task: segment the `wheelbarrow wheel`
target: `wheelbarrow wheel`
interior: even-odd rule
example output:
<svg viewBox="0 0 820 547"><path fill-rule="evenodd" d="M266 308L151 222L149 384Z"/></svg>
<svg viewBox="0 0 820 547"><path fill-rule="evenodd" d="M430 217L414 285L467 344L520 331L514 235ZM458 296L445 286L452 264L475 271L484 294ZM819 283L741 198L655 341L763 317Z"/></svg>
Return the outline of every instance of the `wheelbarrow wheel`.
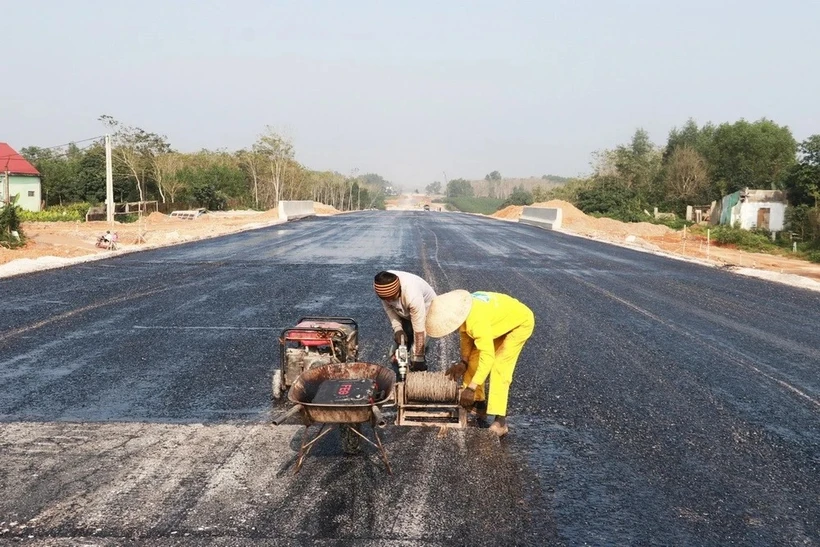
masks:
<svg viewBox="0 0 820 547"><path fill-rule="evenodd" d="M283 387L282 369L274 369L272 377L272 396L274 400L280 400L284 392Z"/></svg>
<svg viewBox="0 0 820 547"><path fill-rule="evenodd" d="M343 453L353 455L361 452L360 436L351 430L355 428L357 431L361 431L359 423L352 425L340 425L340 436Z"/></svg>

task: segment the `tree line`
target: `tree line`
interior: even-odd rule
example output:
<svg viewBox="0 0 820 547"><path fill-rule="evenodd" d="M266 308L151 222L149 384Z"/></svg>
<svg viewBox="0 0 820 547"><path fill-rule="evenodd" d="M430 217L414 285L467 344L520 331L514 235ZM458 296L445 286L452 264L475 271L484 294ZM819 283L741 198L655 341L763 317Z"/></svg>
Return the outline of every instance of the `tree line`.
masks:
<svg viewBox="0 0 820 547"><path fill-rule="evenodd" d="M637 128L628 143L593 153L590 176L567 179L544 176L545 183L526 188L522 185L515 186L501 205L526 205L551 199L561 199L571 202L585 212L631 221L647 220L646 211L652 211L654 207L683 216L688 205L706 207L726 195L745 188L785 190L790 206L787 211L788 229L808 240L820 240L820 135L813 135L799 143L788 128L764 118L753 122L742 119L732 123L699 125L691 118L683 126L672 128L663 146L653 143L644 128ZM448 181L445 191L447 198L480 196L499 198L494 191L502 178L496 170L484 177L488 184L479 195L476 183L460 178ZM427 192L441 186L430 185Z"/></svg>
<svg viewBox="0 0 820 547"><path fill-rule="evenodd" d="M485 175L483 180L469 180L462 178L452 179L444 185L439 181L435 181L424 187L427 195L444 195L448 198L472 197L481 198L487 198L504 201L520 190L524 190L543 194L547 190L557 187L573 179L552 175L544 175L540 177L515 178L503 177L499 171L495 170Z"/></svg>
<svg viewBox="0 0 820 547"><path fill-rule="evenodd" d="M203 207L213 211L231 208L247 208L265 210L276 207L280 200L315 200L342 210L385 208L384 197L391 193L391 184L378 174L359 174L355 171L347 175L334 171L311 170L296 160L292 141L267 127L252 146L234 151L220 149L183 152L176 150L165 136L121 123L110 116L101 116L100 120L109 128L112 142L114 196L115 202L159 201L165 210L192 207ZM104 141L97 141L83 148L73 144L60 150L33 146L22 148L19 152L41 172L43 199L47 207L82 202L95 204L104 202L106 195L106 163Z"/></svg>

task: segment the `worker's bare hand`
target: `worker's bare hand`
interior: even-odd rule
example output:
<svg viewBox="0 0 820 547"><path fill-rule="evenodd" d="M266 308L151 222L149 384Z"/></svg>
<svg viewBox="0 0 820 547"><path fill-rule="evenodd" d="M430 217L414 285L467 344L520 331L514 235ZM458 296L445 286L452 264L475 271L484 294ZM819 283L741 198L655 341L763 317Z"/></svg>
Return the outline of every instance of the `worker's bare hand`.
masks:
<svg viewBox="0 0 820 547"><path fill-rule="evenodd" d="M475 390L468 387L463 389L460 395L459 404L463 407L468 409L472 407L474 403L475 399Z"/></svg>
<svg viewBox="0 0 820 547"><path fill-rule="evenodd" d="M447 369L445 375L449 378L454 381L458 381L465 373L467 368L463 362L458 362Z"/></svg>

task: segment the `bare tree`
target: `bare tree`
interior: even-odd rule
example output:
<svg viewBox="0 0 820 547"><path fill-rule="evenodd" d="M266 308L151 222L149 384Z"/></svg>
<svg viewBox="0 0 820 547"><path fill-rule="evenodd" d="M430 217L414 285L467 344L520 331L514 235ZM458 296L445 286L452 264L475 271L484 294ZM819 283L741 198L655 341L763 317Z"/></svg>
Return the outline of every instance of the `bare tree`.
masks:
<svg viewBox="0 0 820 547"><path fill-rule="evenodd" d="M667 166L666 179L668 194L682 201L690 200L700 195L707 185L709 180L708 168L705 160L691 145L685 144L675 148L671 155Z"/></svg>
<svg viewBox="0 0 820 547"><path fill-rule="evenodd" d="M267 163L266 174L271 187L272 206L277 206L281 198L284 175L284 171L288 162L294 159L294 149L292 143L286 138L273 131L270 127L267 127L267 132L261 136L253 148L254 152L258 153L264 158Z"/></svg>
<svg viewBox="0 0 820 547"><path fill-rule="evenodd" d="M184 184L177 176L178 171L184 167L186 157L180 153L172 152L156 154L151 156L151 162L154 178L156 183L163 203L166 203L166 194L172 203L174 202L177 194L184 188Z"/></svg>
<svg viewBox="0 0 820 547"><path fill-rule="evenodd" d="M137 127L123 125L112 117L104 114L99 119L112 130L113 152L114 157L123 165L135 181L141 202L145 201L146 185L146 176L151 166L152 156L169 152L170 148L165 137L152 133L147 132Z"/></svg>
<svg viewBox="0 0 820 547"><path fill-rule="evenodd" d="M264 157L256 150L246 151L248 150L240 150L238 156L240 163L246 170L250 177L253 188L254 202L256 207L259 208L260 199L259 194L260 173L262 172Z"/></svg>

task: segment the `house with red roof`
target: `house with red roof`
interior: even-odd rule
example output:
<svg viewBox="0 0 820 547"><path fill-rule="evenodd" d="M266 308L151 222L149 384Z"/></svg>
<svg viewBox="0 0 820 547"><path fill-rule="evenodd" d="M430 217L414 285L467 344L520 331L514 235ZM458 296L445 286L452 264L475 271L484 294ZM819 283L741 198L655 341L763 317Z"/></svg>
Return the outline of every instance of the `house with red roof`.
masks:
<svg viewBox="0 0 820 547"><path fill-rule="evenodd" d="M0 184L0 206L4 206L13 196L18 196L17 205L26 210L35 211L41 211L42 195L41 175L35 167L6 143L0 141Z"/></svg>

